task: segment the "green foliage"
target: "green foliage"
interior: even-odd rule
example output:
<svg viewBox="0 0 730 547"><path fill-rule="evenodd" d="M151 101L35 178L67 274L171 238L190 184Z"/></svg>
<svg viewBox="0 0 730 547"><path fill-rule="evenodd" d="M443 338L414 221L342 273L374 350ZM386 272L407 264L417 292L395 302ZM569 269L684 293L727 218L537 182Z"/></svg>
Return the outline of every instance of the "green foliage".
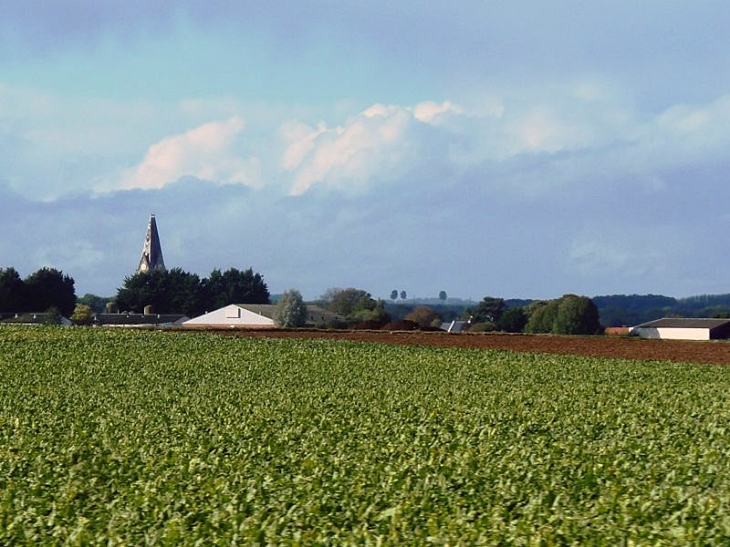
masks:
<svg viewBox="0 0 730 547"><path fill-rule="evenodd" d="M466 318L470 318L476 323L483 322L497 323L506 309L505 299L487 296L476 306L466 310Z"/></svg>
<svg viewBox="0 0 730 547"><path fill-rule="evenodd" d="M93 312L100 313L105 313L108 303L113 301L115 297L107 297L95 295L90 293L87 293L77 299L77 304L80 303L85 305L89 307Z"/></svg>
<svg viewBox="0 0 730 547"><path fill-rule="evenodd" d="M31 274L25 280L21 280L19 274L14 268L0 269L0 312L38 312L52 308L58 309L61 315L69 316L75 307L76 299L73 279L57 269L44 267Z"/></svg>
<svg viewBox="0 0 730 547"><path fill-rule="evenodd" d="M412 321L418 324L422 328L431 327L436 321L440 325L441 319L438 313L430 307L426 306L418 306L405 316L405 320Z"/></svg>
<svg viewBox="0 0 730 547"><path fill-rule="evenodd" d="M10 267L6 269L0 269L0 312L12 312L31 311L27 304L27 290L25 285L18 272L14 268Z"/></svg>
<svg viewBox="0 0 730 547"><path fill-rule="evenodd" d="M78 325L87 325L91 323L93 316L93 311L88 305L77 303L73 313L69 319Z"/></svg>
<svg viewBox="0 0 730 547"><path fill-rule="evenodd" d="M490 332L494 332L499 330L497 326L494 322L484 321L482 322L478 322L474 323L468 328L468 332L473 333Z"/></svg>
<svg viewBox="0 0 730 547"><path fill-rule="evenodd" d="M366 291L360 289L350 288L345 289L337 288L329 288L321 298L323 305L332 311L344 317L351 324L369 321L383 324L389 320L389 317L385 310L385 303L381 300L376 300Z"/></svg>
<svg viewBox="0 0 730 547"><path fill-rule="evenodd" d="M503 313L497 323L498 329L505 332L516 333L523 332L528 320L527 314L525 312L522 308L507 308Z"/></svg>
<svg viewBox="0 0 730 547"><path fill-rule="evenodd" d="M439 299L442 301L446 301L448 297L446 291L442 290L439 293Z"/></svg>
<svg viewBox="0 0 730 547"><path fill-rule="evenodd" d="M233 338L202 334L96 329L56 329L3 327L0 334L0 544L139 545L249 544L566 545L723 545L730 534L730 448L726 423L730 422L730 368L489 351L404 347L338 342Z"/></svg>
<svg viewBox="0 0 730 547"><path fill-rule="evenodd" d="M305 325L307 321L308 315L307 307L300 292L295 289L285 291L277 303L274 319L277 326L286 328L301 327Z"/></svg>
<svg viewBox="0 0 730 547"><path fill-rule="evenodd" d="M269 303L269 292L262 276L250 269L242 271L232 268L224 272L216 269L212 271L210 277L202 280L195 274L186 272L179 268L174 268L166 271L155 270L135 274L126 278L123 287L118 290L116 300L120 310L127 311L141 312L146 305L151 305L156 313L183 313L191 317L232 303L245 304Z"/></svg>
<svg viewBox="0 0 730 547"><path fill-rule="evenodd" d="M398 297L398 291L396 290L392 290L390 296L391 300L395 301Z"/></svg>
<svg viewBox="0 0 730 547"><path fill-rule="evenodd" d="M525 332L532 333L574 334L598 334L602 332L598 316L598 311L592 300L586 297L574 295L565 295L559 299L548 301L535 301L526 308L529 318L525 328Z"/></svg>

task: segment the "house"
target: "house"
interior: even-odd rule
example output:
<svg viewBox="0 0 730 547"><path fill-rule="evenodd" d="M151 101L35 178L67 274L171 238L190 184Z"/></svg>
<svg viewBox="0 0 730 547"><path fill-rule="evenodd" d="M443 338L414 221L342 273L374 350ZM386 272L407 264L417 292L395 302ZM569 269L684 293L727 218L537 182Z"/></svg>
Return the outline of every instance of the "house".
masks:
<svg viewBox="0 0 730 547"><path fill-rule="evenodd" d="M52 317L51 314L43 312L44 313L26 313L0 314L0 324L17 325L30 325L53 324L57 319L60 326L70 326L74 324L66 317L64 316L57 318Z"/></svg>
<svg viewBox="0 0 730 547"><path fill-rule="evenodd" d="M730 338L730 319L696 318L662 318L630 328L630 334L637 335L642 338L663 339L709 340Z"/></svg>
<svg viewBox="0 0 730 547"><path fill-rule="evenodd" d="M465 332L471 327L471 323L468 321L459 321L455 320L450 322L443 322L440 327L441 330L446 331L450 333L458 333Z"/></svg>
<svg viewBox="0 0 730 547"><path fill-rule="evenodd" d="M95 326L112 327L175 327L180 326L190 318L182 314L166 314L144 313L145 314L124 312L122 313L97 313L92 317L91 324Z"/></svg>
<svg viewBox="0 0 730 547"><path fill-rule="evenodd" d="M231 304L184 322L183 327L190 328L276 328L274 318L277 305L267 304ZM337 322L344 323L344 318L334 313L317 306L307 306L308 314L307 325L312 326L325 325Z"/></svg>

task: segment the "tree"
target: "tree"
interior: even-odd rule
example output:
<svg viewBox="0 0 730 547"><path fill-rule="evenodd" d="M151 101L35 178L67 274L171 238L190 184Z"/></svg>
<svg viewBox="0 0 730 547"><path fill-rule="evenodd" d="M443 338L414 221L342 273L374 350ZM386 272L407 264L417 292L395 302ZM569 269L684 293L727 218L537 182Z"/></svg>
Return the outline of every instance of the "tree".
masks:
<svg viewBox="0 0 730 547"><path fill-rule="evenodd" d="M525 308L528 317L528 321L524 330L529 333L552 333L553 325L557 312L557 301L535 301Z"/></svg>
<svg viewBox="0 0 730 547"><path fill-rule="evenodd" d="M203 281L204 302L206 309L216 309L233 303L242 304L268 304L270 300L269 290L261 274L253 272L252 267L242 271L235 268L230 268L224 272L214 269L208 278Z"/></svg>
<svg viewBox="0 0 730 547"><path fill-rule="evenodd" d="M123 287L118 290L116 298L119 309L127 311L142 312L146 306L151 305L155 313L183 313L191 316L200 315L202 306L201 301L201 282L197 275L186 272L179 268L174 268L166 271L156 269L149 271L137 273L126 278Z"/></svg>
<svg viewBox="0 0 730 547"><path fill-rule="evenodd" d="M38 311L56 307L62 315L67 316L73 312L76 301L74 282L72 278L53 268L44 267L31 274L24 282L27 292L27 311Z"/></svg>
<svg viewBox="0 0 730 547"><path fill-rule="evenodd" d="M602 331L599 319L598 310L596 306L590 298L584 296L570 295L564 295L559 301L557 312L553 325L553 333L558 334L575 334L588 335L597 334Z"/></svg>
<svg viewBox="0 0 730 547"><path fill-rule="evenodd" d="M0 269L0 312L13 312L32 311L28 305L27 290L25 284L18 273L14 268L10 267L6 269Z"/></svg>
<svg viewBox="0 0 730 547"><path fill-rule="evenodd" d="M398 296L398 291L396 290L392 290L391 293L390 297L393 301L397 300Z"/></svg>
<svg viewBox="0 0 730 547"><path fill-rule="evenodd" d="M385 323L390 319L385 311L383 300L377 301L366 291L360 289L352 288L343 289L339 288L330 288L322 295L321 300L323 304L332 311L346 318L349 323L354 323L366 321L380 322Z"/></svg>
<svg viewBox="0 0 730 547"><path fill-rule="evenodd" d="M525 328L525 332L536 333L569 334L598 334L602 330L598 317L598 310L592 300L586 297L568 294L558 299L545 302L533 303L528 307L531 314Z"/></svg>
<svg viewBox="0 0 730 547"><path fill-rule="evenodd" d="M440 300L445 302L446 301L448 297L446 291L442 290L439 293L439 298Z"/></svg>
<svg viewBox="0 0 730 547"><path fill-rule="evenodd" d="M497 326L501 331L513 333L518 333L523 331L527 323L528 319L526 314L522 308L507 308L497 322Z"/></svg>
<svg viewBox="0 0 730 547"><path fill-rule="evenodd" d="M422 328L426 328L434 326L435 323L440 324L441 322L441 318L437 312L428 306L418 306L405 316L405 320L415 322Z"/></svg>
<svg viewBox="0 0 730 547"><path fill-rule="evenodd" d="M277 308L274 315L274 320L277 326L286 328L301 327L305 325L308 317L308 311L301 294L297 289L291 289L284 292L277 304Z"/></svg>
<svg viewBox="0 0 730 547"><path fill-rule="evenodd" d="M476 306L466 310L466 314L471 317L473 323L478 323L484 322L493 323L497 323L506 309L505 299L487 296Z"/></svg>
<svg viewBox="0 0 730 547"><path fill-rule="evenodd" d="M69 319L78 325L87 325L91 323L93 316L93 311L91 307L85 304L77 303L74 310L72 314Z"/></svg>
<svg viewBox="0 0 730 547"><path fill-rule="evenodd" d="M90 293L86 293L81 297L77 299L77 303L84 304L91 308L93 312L101 313L105 312L108 303L113 300L113 297L106 297L95 295Z"/></svg>
<svg viewBox="0 0 730 547"><path fill-rule="evenodd" d="M407 298L407 294L405 290L401 290L400 294L400 298L403 300L405 300Z"/></svg>

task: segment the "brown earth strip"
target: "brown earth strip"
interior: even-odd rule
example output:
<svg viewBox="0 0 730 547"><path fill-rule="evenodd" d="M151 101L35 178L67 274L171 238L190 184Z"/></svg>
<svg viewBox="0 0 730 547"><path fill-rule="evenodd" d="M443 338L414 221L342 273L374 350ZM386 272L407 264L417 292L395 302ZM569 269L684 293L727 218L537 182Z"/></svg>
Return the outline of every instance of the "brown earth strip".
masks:
<svg viewBox="0 0 730 547"><path fill-rule="evenodd" d="M642 360L659 360L708 364L730 364L730 341L702 341L648 340L636 338L609 336L565 336L485 333L481 334L452 334L436 332L333 331L309 330L268 330L243 330L215 331L223 334L247 337L323 339L359 341L421 346L452 347L475 349L498 349L519 352L582 355L588 356Z"/></svg>

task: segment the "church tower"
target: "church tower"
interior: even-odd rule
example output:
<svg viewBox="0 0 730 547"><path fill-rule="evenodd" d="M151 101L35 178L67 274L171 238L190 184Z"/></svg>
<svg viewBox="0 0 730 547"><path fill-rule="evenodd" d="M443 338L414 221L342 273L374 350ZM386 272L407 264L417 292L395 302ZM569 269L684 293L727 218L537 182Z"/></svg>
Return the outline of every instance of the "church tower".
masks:
<svg viewBox="0 0 730 547"><path fill-rule="evenodd" d="M137 273L149 272L155 270L166 271L162 251L154 213L150 218L140 261L137 269Z"/></svg>

